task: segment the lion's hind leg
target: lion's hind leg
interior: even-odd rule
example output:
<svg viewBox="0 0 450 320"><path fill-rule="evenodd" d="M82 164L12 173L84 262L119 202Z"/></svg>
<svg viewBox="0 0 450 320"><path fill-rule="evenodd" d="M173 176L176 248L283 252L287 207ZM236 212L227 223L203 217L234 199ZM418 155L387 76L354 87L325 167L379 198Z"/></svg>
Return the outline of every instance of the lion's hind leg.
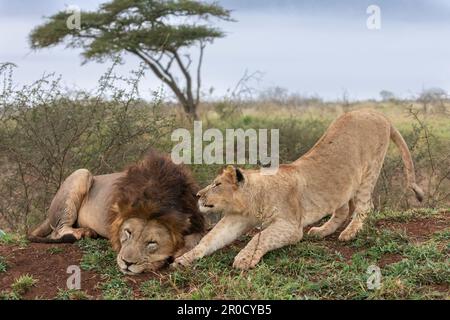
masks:
<svg viewBox="0 0 450 320"><path fill-rule="evenodd" d="M38 238L41 237L47 237L52 231L51 225L50 224L50 220L47 218L37 227L30 233L29 238L34 237Z"/></svg>
<svg viewBox="0 0 450 320"><path fill-rule="evenodd" d="M92 239L98 238L98 234L93 230L89 228L74 228L66 226L51 234L50 238L57 241L60 239L65 239L61 242L68 243L73 243L84 238L94 238Z"/></svg>
<svg viewBox="0 0 450 320"><path fill-rule="evenodd" d="M369 183L365 184L357 193L354 199L354 212L351 221L344 231L340 234L339 239L341 241L349 241L354 239L358 233L363 227L366 219L368 215L373 209L373 205L371 197L377 179L375 179Z"/></svg>
<svg viewBox="0 0 450 320"><path fill-rule="evenodd" d="M76 171L67 178L61 186L50 205L48 217L43 223L30 234L28 238L31 242L52 243L72 243L84 237L96 237L96 233L92 230L86 228L78 229L73 228L77 221L78 213L84 199L88 193L93 183L93 175L87 170L82 169Z"/></svg>
<svg viewBox="0 0 450 320"><path fill-rule="evenodd" d="M334 233L347 219L349 215L350 209L350 205L348 202L347 204L335 211L335 212L332 216L326 223L319 227L314 227L309 230L308 235L315 236L322 239Z"/></svg>

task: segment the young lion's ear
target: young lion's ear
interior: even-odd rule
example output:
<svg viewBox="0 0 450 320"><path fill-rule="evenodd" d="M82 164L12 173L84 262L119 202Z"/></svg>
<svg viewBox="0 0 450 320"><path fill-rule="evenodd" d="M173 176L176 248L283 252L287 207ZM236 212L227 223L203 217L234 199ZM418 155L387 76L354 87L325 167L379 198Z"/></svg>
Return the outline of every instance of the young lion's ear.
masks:
<svg viewBox="0 0 450 320"><path fill-rule="evenodd" d="M238 183L240 183L244 181L245 179L245 178L242 171L238 168L236 168L236 178Z"/></svg>
<svg viewBox="0 0 450 320"><path fill-rule="evenodd" d="M223 168L223 172L229 174L233 174L235 171L235 167L231 165L227 166L224 170Z"/></svg>
<svg viewBox="0 0 450 320"><path fill-rule="evenodd" d="M233 166L229 166L225 169L225 173L231 176L233 180L233 182L237 184L242 183L245 179L243 172L240 169Z"/></svg>

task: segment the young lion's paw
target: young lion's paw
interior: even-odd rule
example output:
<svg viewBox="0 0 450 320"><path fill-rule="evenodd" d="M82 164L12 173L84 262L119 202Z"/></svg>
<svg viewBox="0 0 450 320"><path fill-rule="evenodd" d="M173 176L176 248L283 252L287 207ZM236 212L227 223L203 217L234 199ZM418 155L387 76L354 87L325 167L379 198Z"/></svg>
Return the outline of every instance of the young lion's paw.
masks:
<svg viewBox="0 0 450 320"><path fill-rule="evenodd" d="M338 239L339 241L348 242L352 240L356 237L356 233L354 232L350 232L346 230L344 230L340 235Z"/></svg>
<svg viewBox="0 0 450 320"><path fill-rule="evenodd" d="M247 270L255 268L259 261L259 259L257 259L248 255L244 255L238 254L235 258L234 260L233 267L234 268L241 270Z"/></svg>
<svg viewBox="0 0 450 320"><path fill-rule="evenodd" d="M182 268L191 266L195 260L193 255L189 252L176 259L175 260L171 265L170 267L175 269L178 268Z"/></svg>
<svg viewBox="0 0 450 320"><path fill-rule="evenodd" d="M318 227L314 227L309 230L308 235L321 239L325 238L327 235L322 228Z"/></svg>

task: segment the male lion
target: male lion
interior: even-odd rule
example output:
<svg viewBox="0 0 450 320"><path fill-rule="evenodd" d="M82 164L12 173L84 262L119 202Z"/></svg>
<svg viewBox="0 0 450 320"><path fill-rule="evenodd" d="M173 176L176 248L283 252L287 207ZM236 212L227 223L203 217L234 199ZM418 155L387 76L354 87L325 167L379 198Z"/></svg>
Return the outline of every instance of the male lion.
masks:
<svg viewBox="0 0 450 320"><path fill-rule="evenodd" d="M211 232L205 236L193 250L176 259L174 266L185 266L229 244L242 234L259 225L263 228L235 258L233 267L240 269L254 268L266 252L297 243L303 238L303 227L316 223L332 212L332 218L321 227L311 229L309 234L323 238L335 232L352 213L352 220L345 230L340 234L339 241L351 241L362 228L365 219L372 208L371 196L381 170L391 139L400 150L404 164L408 185L415 193L418 200L422 202L423 192L416 183L413 162L407 146L401 135L382 114L368 110L347 113L334 122L326 133L308 153L290 165L281 165L276 175L266 176L255 170L241 170L230 166L207 187L198 193L200 210L204 212L222 212L224 216Z"/></svg>
<svg viewBox="0 0 450 320"><path fill-rule="evenodd" d="M97 234L110 240L114 249L118 252L117 261L121 271L126 274L138 274L143 272L156 270L172 262L174 258L193 248L199 241L205 229L205 224L203 216L198 209L196 194L199 189L188 171L185 167L175 165L169 158L152 151L140 163L131 166L123 172L100 176L94 176L87 170L78 170L66 179L53 200L49 209L48 217L28 238L33 242L56 243L77 241L84 237L96 237Z"/></svg>

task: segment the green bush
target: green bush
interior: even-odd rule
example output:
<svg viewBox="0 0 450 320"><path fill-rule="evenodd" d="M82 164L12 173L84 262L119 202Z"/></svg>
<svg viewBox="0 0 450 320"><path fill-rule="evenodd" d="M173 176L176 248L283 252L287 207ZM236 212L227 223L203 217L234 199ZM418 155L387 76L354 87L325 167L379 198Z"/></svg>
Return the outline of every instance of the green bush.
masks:
<svg viewBox="0 0 450 320"><path fill-rule="evenodd" d="M174 109L163 104L157 93L152 102L143 101L139 96L137 88L143 72L134 72L129 79L116 76L112 68L99 80L99 89L95 94L64 89L59 78L49 75L28 86L19 87L13 83L13 66L4 64L0 69L0 183L0 227L16 231L27 231L27 227L41 221L55 193L65 178L75 170L85 168L96 174L104 174L122 170L126 165L135 161L151 146L165 152L170 152L175 143L171 141L171 134L175 128L185 128L193 132L192 124L184 118L175 116ZM227 100L203 106L203 129L216 128L225 133L225 129L280 129L280 163L291 163L303 155L315 145L330 124L344 109L340 104L322 103L298 110L293 107L258 101L247 102ZM450 133L449 118L445 114L431 117L401 104L374 104L393 121L401 119L402 124L399 128L412 152L417 171L418 181L426 193L425 207L441 207L449 203L450 197ZM373 196L376 209L401 209L417 205L411 192L405 189L403 166L399 153L392 144ZM224 165L192 165L191 169L200 186L209 184ZM363 103L353 103L351 108L368 107Z"/></svg>
<svg viewBox="0 0 450 320"><path fill-rule="evenodd" d="M162 111L160 99L156 94L152 103L143 102L138 95L137 88L140 78L140 73L134 73L134 78L126 79L115 76L111 69L100 81L100 87L96 95L83 92L73 92L63 89L59 78L49 75L28 86L17 89L12 80L12 68L0 68L0 109L0 168L2 172L0 179L0 224L3 220L9 229L22 230L29 224L33 224L41 220L55 193L65 178L75 170L85 168L96 174L104 174L121 170L128 164L137 160L151 147L166 151L170 150L170 134L174 125L174 117Z"/></svg>

